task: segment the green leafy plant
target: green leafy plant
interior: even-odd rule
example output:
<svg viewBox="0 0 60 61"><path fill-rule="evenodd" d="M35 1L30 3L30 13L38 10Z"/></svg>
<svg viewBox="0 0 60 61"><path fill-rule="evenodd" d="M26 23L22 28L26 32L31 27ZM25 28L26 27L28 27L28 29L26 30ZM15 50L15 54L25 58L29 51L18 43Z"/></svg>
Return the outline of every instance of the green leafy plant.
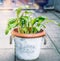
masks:
<svg viewBox="0 0 60 61"><path fill-rule="evenodd" d="M33 14L31 11L26 11L28 10L23 11L21 10L23 9L19 8L17 9L16 10L16 18L13 18L9 19L8 24L6 29L5 34L8 34L10 30L16 28L17 27L18 28L18 32L21 33L30 34L34 33L32 34L39 32L42 28L46 28L46 26L45 25L50 22L52 22L60 26L60 24L59 24L56 22L52 20L48 20L48 19L42 16L41 16L34 18L30 15Z"/></svg>

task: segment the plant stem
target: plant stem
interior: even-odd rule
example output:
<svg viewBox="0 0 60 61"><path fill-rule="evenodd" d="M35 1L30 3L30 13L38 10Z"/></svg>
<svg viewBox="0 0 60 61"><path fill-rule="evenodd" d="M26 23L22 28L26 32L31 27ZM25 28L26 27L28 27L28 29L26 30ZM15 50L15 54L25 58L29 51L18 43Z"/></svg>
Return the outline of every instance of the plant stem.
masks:
<svg viewBox="0 0 60 61"><path fill-rule="evenodd" d="M18 33L20 33L20 29L19 22L19 16L17 16L17 20L18 28Z"/></svg>

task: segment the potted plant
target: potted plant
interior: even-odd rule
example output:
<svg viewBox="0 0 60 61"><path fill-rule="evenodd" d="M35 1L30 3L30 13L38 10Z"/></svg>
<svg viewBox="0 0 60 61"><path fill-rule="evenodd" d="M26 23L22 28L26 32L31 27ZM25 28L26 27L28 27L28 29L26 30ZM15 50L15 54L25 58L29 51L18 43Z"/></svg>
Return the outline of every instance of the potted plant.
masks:
<svg viewBox="0 0 60 61"><path fill-rule="evenodd" d="M41 44L41 42L40 44L41 40L43 40L43 36L44 37L46 33L43 29L43 28L47 27L45 25L49 22L54 22L55 24L59 24L51 20L48 20L42 16L41 16L34 18L31 16L32 12L30 11L26 11L28 10L23 11L21 10L23 9L19 8L17 9L16 10L16 18L13 18L9 19L7 27L5 32L6 36L8 34L10 30L12 30L11 34L16 37L14 37L14 38L16 49L16 56L20 59L29 60L33 60L39 57L39 56L41 49L40 50L41 46L40 48Z"/></svg>

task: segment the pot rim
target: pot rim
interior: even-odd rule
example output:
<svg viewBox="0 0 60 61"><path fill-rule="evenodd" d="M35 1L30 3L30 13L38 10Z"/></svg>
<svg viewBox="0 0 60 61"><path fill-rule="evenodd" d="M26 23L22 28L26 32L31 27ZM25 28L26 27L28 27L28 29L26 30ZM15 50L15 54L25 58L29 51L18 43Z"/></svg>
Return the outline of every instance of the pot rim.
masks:
<svg viewBox="0 0 60 61"><path fill-rule="evenodd" d="M14 28L16 29L12 29L14 30L10 33L14 36L24 38L36 38L45 36L45 34L46 34L44 30L41 30L43 31L35 34L26 34L18 33L18 28Z"/></svg>

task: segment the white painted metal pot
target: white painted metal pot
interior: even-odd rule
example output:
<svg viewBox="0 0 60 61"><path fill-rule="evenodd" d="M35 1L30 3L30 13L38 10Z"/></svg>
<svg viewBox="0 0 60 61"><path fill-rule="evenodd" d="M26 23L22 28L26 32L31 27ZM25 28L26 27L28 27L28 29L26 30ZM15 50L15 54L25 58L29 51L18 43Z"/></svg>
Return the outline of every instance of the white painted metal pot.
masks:
<svg viewBox="0 0 60 61"><path fill-rule="evenodd" d="M40 32L40 34L38 33L37 34L32 34L32 35L31 34L23 34L23 37L21 33L20 35L15 30L12 32L12 35L14 35L15 37L14 36L15 46L16 46L16 55L19 59L24 59L24 60L34 60L38 58L40 54L41 49L40 48L41 48L41 42L43 40L43 36L45 35L45 32L44 31ZM25 37L24 35L26 35ZM34 36L33 35L34 35ZM39 36L40 35L40 36Z"/></svg>

